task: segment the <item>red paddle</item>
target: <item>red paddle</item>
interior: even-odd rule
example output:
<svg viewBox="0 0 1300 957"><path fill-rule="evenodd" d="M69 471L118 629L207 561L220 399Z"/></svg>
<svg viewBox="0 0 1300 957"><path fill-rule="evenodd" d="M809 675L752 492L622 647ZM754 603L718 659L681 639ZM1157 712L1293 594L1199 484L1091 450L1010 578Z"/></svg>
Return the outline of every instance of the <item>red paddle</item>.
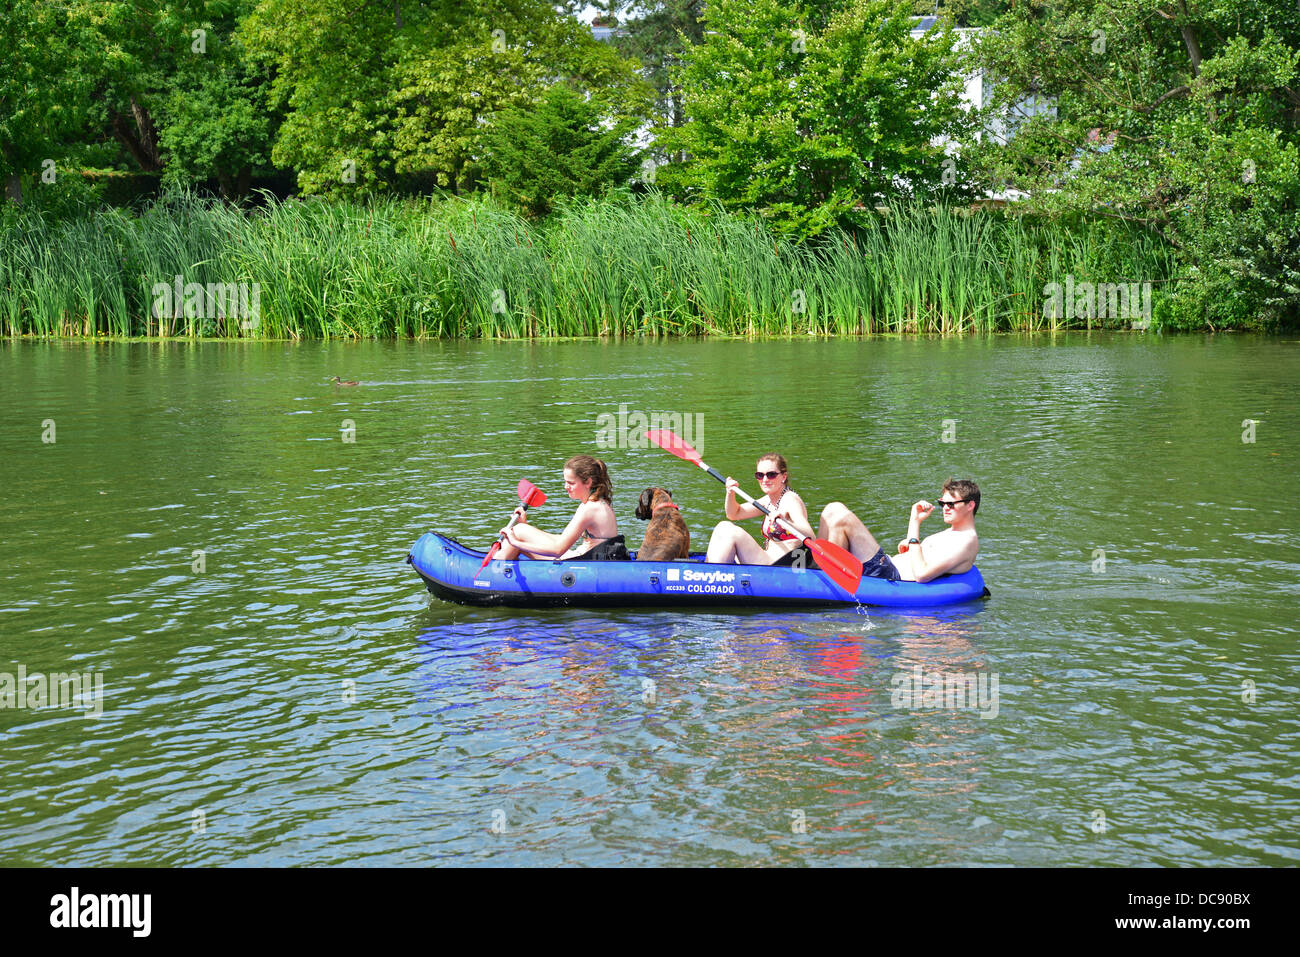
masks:
<svg viewBox="0 0 1300 957"><path fill-rule="evenodd" d="M802 538L802 542L811 550L819 565L836 584L851 594L855 594L862 578L863 564L847 550L829 541L822 539ZM702 462L700 455L691 445L669 430L653 430L645 433L648 440L676 456L697 466L725 484L727 479L720 473ZM756 501L740 489L736 493L764 513L770 515L770 509ZM778 518L774 521L791 534L799 535L798 530L793 528L786 522Z"/></svg>
<svg viewBox="0 0 1300 957"><path fill-rule="evenodd" d="M525 510L533 506L539 506L545 503L547 495L527 480L520 480L517 488L517 492ZM506 537L503 532L496 542L491 546L480 567L479 571L486 567L500 548ZM519 519L513 514L507 528L513 527Z"/></svg>

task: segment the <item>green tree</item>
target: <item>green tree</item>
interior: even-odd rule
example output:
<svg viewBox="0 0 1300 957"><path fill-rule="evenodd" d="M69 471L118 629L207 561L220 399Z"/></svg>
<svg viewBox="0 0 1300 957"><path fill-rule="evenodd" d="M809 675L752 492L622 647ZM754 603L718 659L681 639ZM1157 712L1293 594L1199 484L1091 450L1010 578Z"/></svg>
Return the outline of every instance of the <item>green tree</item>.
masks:
<svg viewBox="0 0 1300 957"><path fill-rule="evenodd" d="M780 231L806 237L850 220L855 207L877 205L895 197L941 197L953 177L936 138L959 132L964 114L959 105L961 83L950 30L936 30L919 40L911 38L911 0L717 0L705 10L706 35L699 44L688 44L681 80L688 123L679 129L661 128L656 132L666 147L684 150L691 158L680 168L670 165L660 172L660 182L683 195L717 199L730 208L754 208Z"/></svg>
<svg viewBox="0 0 1300 957"><path fill-rule="evenodd" d="M213 110L230 115L228 126L265 113L265 99L257 80L230 37L252 0L166 0L146 4L124 0L78 0L72 5L94 26L84 51L94 64L91 100L97 115L89 136L115 141L132 164L141 171L162 173L168 162L167 150L175 147L181 168L167 176L172 180L227 176L241 168L248 156L206 149L195 151L197 136L168 126L204 126L202 134L229 142L231 134L218 132L223 123L206 112ZM248 144L260 129L261 123L237 138ZM265 152L268 131L261 131L262 145L251 148L254 154Z"/></svg>
<svg viewBox="0 0 1300 957"><path fill-rule="evenodd" d="M248 192L253 171L270 167L271 140L278 121L269 104L269 82L248 59L236 34L238 6L227 3L223 18L196 23L185 35L190 49L180 57L166 91L156 99L160 130L157 142L166 155L163 182L176 185L216 178L225 197L238 199Z"/></svg>
<svg viewBox="0 0 1300 957"><path fill-rule="evenodd" d="M982 27L991 25L998 17L1016 6L1019 0L913 0L913 14L920 17L937 16L959 27Z"/></svg>
<svg viewBox="0 0 1300 957"><path fill-rule="evenodd" d="M18 190L16 176L38 159L56 158L77 165L132 165L145 172L166 172L169 179L186 182L214 177L231 186L266 159L273 122L267 115L263 81L253 74L229 38L249 0L176 0L147 4L114 0L17 0L0 11L0 61L6 65L0 80L0 160L11 194Z"/></svg>
<svg viewBox="0 0 1300 957"><path fill-rule="evenodd" d="M1186 324L1234 325L1296 320L1300 315L1300 209L1300 155L1297 151L1297 120L1300 115L1300 11L1291 0L1035 0L1027 0L1000 18L978 45L976 64L998 80L988 114L1011 110L1028 96L1049 95L1056 109L1027 120L1007 145L988 140L970 145L963 158L986 183L1006 183L1031 194L1026 207L1051 214L1079 213L1131 221L1165 238L1177 251L1182 273L1173 297L1173 317Z"/></svg>
<svg viewBox="0 0 1300 957"><path fill-rule="evenodd" d="M470 5L448 0L420 4L407 2L340 4L332 0L261 0L243 28L248 47L275 67L275 100L288 111L273 152L276 162L299 169L299 186L312 193L352 187L385 188L403 173L431 172L439 185L458 191L475 185L480 177L477 159L486 117L512 106L532 103L557 79L566 79L585 91L611 91L628 116L648 110L649 94L635 74L635 65L592 37L587 27L558 13L544 0L484 0Z"/></svg>
<svg viewBox="0 0 1300 957"><path fill-rule="evenodd" d="M534 107L512 107L494 116L484 142L483 170L494 188L532 217L542 217L552 210L558 198L600 193L609 186L625 184L637 169L637 153L627 143L635 125L628 117L608 124L608 111L597 100L588 98L562 84L555 85Z"/></svg>
<svg viewBox="0 0 1300 957"><path fill-rule="evenodd" d="M687 43L699 43L705 35L701 15L704 0L652 0L648 4L621 5L620 10L630 9L631 16L625 13L621 34L614 37L615 46L625 54L634 58L641 64L642 74L655 90L657 111L665 125L680 128L686 120L681 88L673 75L682 62Z"/></svg>
<svg viewBox="0 0 1300 957"><path fill-rule="evenodd" d="M68 140L86 121L85 103L91 84L86 53L89 27L74 5L32 0L12 0L0 8L0 131L0 180L4 180L7 199L22 202L22 178L38 176L50 168L45 161L58 161L76 154L76 147Z"/></svg>

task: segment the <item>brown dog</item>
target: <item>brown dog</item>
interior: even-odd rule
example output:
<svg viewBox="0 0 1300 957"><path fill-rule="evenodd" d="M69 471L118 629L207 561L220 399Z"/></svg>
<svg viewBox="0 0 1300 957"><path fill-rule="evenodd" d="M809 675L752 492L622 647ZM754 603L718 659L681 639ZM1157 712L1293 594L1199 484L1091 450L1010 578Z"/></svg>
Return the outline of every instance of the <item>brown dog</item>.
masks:
<svg viewBox="0 0 1300 957"><path fill-rule="evenodd" d="M642 544L637 554L637 561L656 560L661 561L689 558L690 532L672 499L670 491L659 487L651 487L642 492L635 514L637 518L649 521Z"/></svg>

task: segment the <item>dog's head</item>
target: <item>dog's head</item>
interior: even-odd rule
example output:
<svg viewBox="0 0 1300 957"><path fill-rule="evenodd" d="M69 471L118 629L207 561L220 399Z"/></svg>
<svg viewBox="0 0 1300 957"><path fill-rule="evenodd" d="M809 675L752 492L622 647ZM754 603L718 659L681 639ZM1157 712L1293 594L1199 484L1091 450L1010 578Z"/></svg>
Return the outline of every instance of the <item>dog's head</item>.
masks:
<svg viewBox="0 0 1300 957"><path fill-rule="evenodd" d="M651 487L646 489L641 493L638 505L635 511L636 518L643 520L649 520L653 515L654 507L664 502L672 502L672 494L670 490L658 487Z"/></svg>

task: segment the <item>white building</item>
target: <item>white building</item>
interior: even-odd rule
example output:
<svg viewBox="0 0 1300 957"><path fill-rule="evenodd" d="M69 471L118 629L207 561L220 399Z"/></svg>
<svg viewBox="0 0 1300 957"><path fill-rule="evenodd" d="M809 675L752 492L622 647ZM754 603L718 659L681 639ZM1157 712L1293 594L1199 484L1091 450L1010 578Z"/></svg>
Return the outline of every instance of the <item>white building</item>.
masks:
<svg viewBox="0 0 1300 957"><path fill-rule="evenodd" d="M1023 98L1007 111L989 118L980 137L987 136L1000 145L1005 145L1021 123L1033 116L1045 113L1055 115L1055 99L1040 95ZM993 82L981 69L965 76L961 100L965 109L983 110L992 100ZM984 30L980 28L954 28L953 32L956 36L955 49L968 52ZM937 22L936 16L914 17L915 23L910 33L912 38L919 41ZM987 193L983 198L998 201L1012 201L1025 198L1028 194L1018 190ZM958 154L958 147L943 137L934 140L934 145L943 147L948 154Z"/></svg>
<svg viewBox="0 0 1300 957"><path fill-rule="evenodd" d="M1054 100L1044 96L1023 98L1005 115L994 117L984 132L1000 144L1005 144L1020 123L1032 116L1056 111ZM993 84L983 71L976 71L965 76L962 100L968 109L983 109L991 101ZM957 38L955 46L959 51L968 51L976 39L985 31L981 28L954 28L953 32ZM929 16L913 18L916 22L910 33L911 37L918 40L935 25L937 17Z"/></svg>

